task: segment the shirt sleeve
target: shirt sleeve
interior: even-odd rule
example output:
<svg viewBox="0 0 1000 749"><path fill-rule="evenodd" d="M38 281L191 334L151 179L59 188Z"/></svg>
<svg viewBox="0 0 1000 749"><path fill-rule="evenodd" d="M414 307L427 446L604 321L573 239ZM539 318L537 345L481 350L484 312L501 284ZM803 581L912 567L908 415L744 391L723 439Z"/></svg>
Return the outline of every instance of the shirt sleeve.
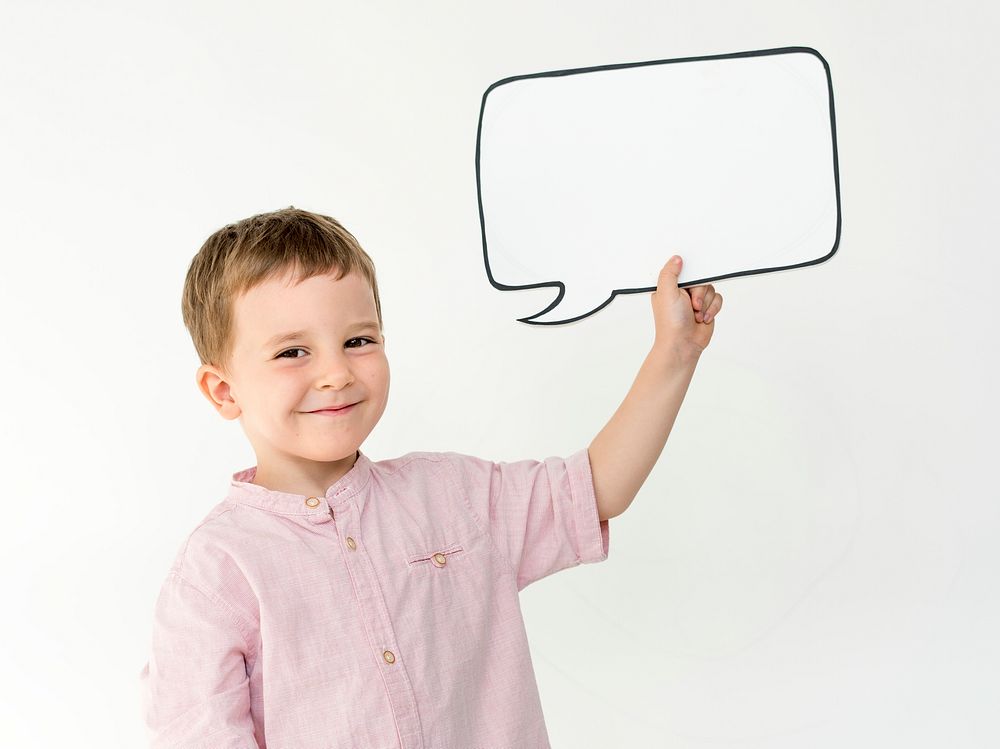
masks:
<svg viewBox="0 0 1000 749"><path fill-rule="evenodd" d="M524 460L512 462L495 462L457 453L447 453L459 490L480 526L487 530L515 576L518 592L535 581L566 568L607 559L609 547L609 523L599 519L588 450L584 448L566 458L548 457L543 460Z"/></svg>
<svg viewBox="0 0 1000 749"><path fill-rule="evenodd" d="M143 715L152 749L261 749L255 739L251 715L247 663L253 661L248 628L224 602L195 586L172 569L164 583L156 603L150 657L140 673L140 680Z"/></svg>

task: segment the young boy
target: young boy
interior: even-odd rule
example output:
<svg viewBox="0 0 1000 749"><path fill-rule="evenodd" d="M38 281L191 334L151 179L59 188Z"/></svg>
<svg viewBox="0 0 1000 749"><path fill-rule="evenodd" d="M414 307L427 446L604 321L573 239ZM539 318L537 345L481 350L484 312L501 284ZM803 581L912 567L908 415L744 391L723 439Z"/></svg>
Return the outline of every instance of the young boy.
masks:
<svg viewBox="0 0 1000 749"><path fill-rule="evenodd" d="M417 452L375 462L358 449L386 410L390 378L374 264L352 235L334 218L289 208L231 223L210 236L190 265L183 292L183 317L202 363L195 378L202 393L226 420L239 419L257 457L256 465L234 473L226 495L188 536L175 558L156 602L150 658L140 673L145 720L153 747L224 749L541 749L549 746L517 593L532 582L563 569L608 558L609 520L626 510L661 452L700 356L710 339L722 297L710 286L679 290L680 257L667 262L652 297L656 333L653 347L625 401L590 446L567 457L497 463L453 452Z"/></svg>

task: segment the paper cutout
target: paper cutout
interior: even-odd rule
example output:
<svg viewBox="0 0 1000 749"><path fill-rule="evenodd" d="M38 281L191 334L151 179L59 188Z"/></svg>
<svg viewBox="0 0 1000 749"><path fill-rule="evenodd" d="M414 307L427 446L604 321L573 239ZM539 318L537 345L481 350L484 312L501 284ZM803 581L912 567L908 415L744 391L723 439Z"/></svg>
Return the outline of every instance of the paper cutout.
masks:
<svg viewBox="0 0 1000 749"><path fill-rule="evenodd" d="M500 291L554 286L559 296L541 312L518 320L533 324L563 324L587 317L610 303L615 295L655 291L660 269L674 253L685 258L679 286L703 285L722 279L814 265L833 257L840 240L841 214L832 82L827 61L812 47L784 48L553 71L504 78L492 84L483 95L477 140L476 167L484 259L489 282Z"/></svg>

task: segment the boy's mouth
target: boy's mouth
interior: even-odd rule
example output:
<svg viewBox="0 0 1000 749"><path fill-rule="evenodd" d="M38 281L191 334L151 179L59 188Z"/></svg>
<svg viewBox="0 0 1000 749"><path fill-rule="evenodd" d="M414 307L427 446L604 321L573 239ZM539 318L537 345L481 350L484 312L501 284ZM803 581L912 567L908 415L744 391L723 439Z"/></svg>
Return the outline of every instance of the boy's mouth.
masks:
<svg viewBox="0 0 1000 749"><path fill-rule="evenodd" d="M347 404L343 406L339 407L333 407L315 410L307 413L331 414L340 413L344 412L352 408L356 403L354 404Z"/></svg>

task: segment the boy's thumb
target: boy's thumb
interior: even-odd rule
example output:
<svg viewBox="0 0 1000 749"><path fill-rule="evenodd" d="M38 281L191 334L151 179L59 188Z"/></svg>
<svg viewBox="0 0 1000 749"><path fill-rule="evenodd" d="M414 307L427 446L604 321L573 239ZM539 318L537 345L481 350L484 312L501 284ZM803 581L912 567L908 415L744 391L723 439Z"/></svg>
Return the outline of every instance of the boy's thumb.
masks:
<svg viewBox="0 0 1000 749"><path fill-rule="evenodd" d="M664 266L660 274L661 278L665 276L672 276L671 282L675 284L681 270L683 262L681 257L677 255L673 255L670 259Z"/></svg>

